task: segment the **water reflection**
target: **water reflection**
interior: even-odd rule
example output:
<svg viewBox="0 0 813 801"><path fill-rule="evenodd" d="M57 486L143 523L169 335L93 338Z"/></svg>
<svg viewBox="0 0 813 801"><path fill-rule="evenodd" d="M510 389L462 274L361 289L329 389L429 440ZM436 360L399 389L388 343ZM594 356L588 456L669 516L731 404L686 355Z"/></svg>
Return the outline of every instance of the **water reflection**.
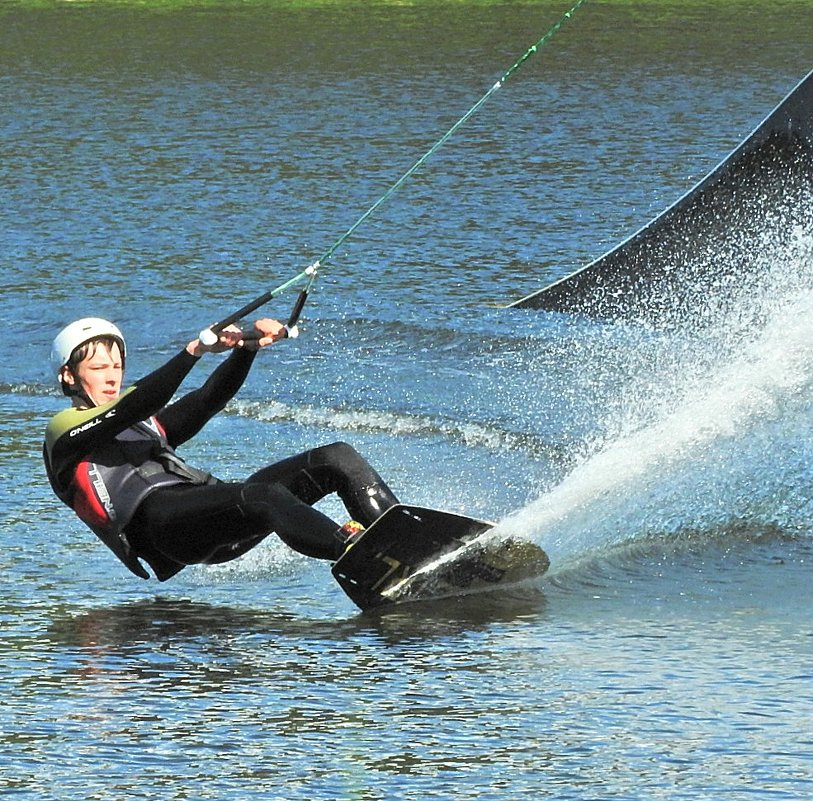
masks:
<svg viewBox="0 0 813 801"><path fill-rule="evenodd" d="M340 644L355 639L375 639L380 636L390 643L435 637L444 638L522 619L536 619L544 614L545 597L540 587L530 585L501 592L482 593L430 602L412 603L371 610L343 620L320 620L291 613L212 604L203 602L160 597L88 610L55 618L48 630L48 637L58 646L121 653L157 648L166 652L179 642L205 641L208 647L225 655L233 654L235 644L274 638Z"/></svg>
<svg viewBox="0 0 813 801"><path fill-rule="evenodd" d="M483 592L432 601L387 606L363 612L362 619L370 625L374 631L394 643L409 641L413 639L424 640L428 637L443 638L525 620L538 622L545 617L547 601L540 581L496 592Z"/></svg>

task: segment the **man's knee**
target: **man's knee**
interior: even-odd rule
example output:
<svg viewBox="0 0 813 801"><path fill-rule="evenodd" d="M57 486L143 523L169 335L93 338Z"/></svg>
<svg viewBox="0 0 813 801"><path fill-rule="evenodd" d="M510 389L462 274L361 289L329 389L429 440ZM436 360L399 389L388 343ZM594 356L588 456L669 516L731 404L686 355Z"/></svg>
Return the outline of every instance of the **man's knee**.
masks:
<svg viewBox="0 0 813 801"><path fill-rule="evenodd" d="M345 468L349 465L361 463L366 463L364 459L352 445L343 441L339 441L315 449L313 454L317 457L316 461L322 465L339 468Z"/></svg>
<svg viewBox="0 0 813 801"><path fill-rule="evenodd" d="M243 485L241 492L241 509L244 515L249 518L261 515L269 519L273 518L275 510L281 509L290 503L293 497L289 491L281 485L276 483L265 484L258 482L251 482Z"/></svg>

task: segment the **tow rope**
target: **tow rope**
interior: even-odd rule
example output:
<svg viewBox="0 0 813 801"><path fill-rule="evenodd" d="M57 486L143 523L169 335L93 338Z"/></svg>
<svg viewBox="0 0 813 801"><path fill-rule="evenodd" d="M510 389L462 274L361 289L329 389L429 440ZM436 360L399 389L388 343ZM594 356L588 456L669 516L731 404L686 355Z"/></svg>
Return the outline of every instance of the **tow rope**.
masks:
<svg viewBox="0 0 813 801"><path fill-rule="evenodd" d="M316 260L294 277L275 288L267 291L238 310L200 332L199 338L204 345L212 345L217 342L218 334L229 325L233 324L287 290L303 283L286 324L287 336L292 337L298 336L297 323L319 270L366 220L370 217L475 113L534 55L554 37L587 0L577 0L574 5L533 44L520 57L456 123L427 151L382 195Z"/></svg>

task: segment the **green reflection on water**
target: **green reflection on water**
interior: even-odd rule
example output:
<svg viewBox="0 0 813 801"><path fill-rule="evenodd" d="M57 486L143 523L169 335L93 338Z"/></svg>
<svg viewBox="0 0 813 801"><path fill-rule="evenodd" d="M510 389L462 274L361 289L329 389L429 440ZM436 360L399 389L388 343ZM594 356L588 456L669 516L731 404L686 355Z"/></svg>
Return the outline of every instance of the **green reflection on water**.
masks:
<svg viewBox="0 0 813 801"><path fill-rule="evenodd" d="M558 0L516 0L509 2L502 0L5 0L0 13L15 8L115 7L227 9L231 8L264 7L270 9L336 7L357 7L374 8L401 7L446 8L456 6L544 6L566 10L567 4ZM782 0L778 3L765 0L665 0L601 0L601 6L656 6L662 9L682 9L696 7L728 7L781 9L808 5L809 0Z"/></svg>

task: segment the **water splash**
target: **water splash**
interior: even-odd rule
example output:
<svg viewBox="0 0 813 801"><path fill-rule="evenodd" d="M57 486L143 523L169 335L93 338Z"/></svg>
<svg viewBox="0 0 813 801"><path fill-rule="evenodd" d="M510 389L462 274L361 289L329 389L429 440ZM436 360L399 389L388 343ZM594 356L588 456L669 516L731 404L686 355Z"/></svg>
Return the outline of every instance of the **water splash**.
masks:
<svg viewBox="0 0 813 801"><path fill-rule="evenodd" d="M813 469L813 440L811 436L813 371L813 236L797 230L779 254L766 233L759 283L735 287L736 304L726 297L727 312L715 325L681 332L681 338L642 339L652 369L631 376L624 389L626 397L604 426L605 436L558 485L502 522L500 531L529 537L543 544L555 564L575 560L587 553L644 538L762 526L809 535L813 530ZM585 369L600 367L601 353L595 353Z"/></svg>

